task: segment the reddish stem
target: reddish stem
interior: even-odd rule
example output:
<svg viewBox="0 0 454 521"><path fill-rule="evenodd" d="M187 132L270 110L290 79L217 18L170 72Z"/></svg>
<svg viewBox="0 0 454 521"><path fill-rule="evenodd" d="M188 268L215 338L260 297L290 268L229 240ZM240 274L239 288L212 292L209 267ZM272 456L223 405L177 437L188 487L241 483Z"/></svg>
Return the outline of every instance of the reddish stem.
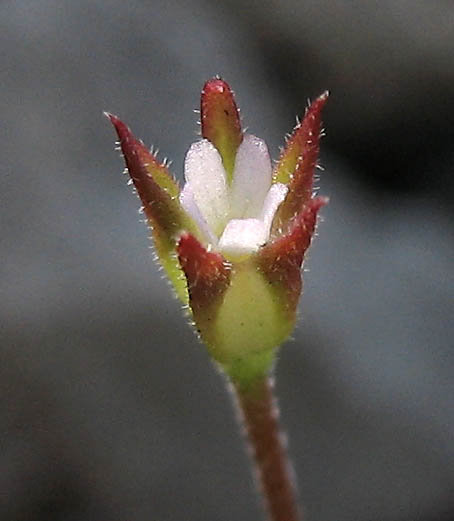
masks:
<svg viewBox="0 0 454 521"><path fill-rule="evenodd" d="M302 521L297 503L293 474L287 454L284 437L279 427L279 411L273 395L273 384L271 379L266 377L251 388L243 389L235 387L248 438L256 465L256 479L263 494L270 521Z"/></svg>

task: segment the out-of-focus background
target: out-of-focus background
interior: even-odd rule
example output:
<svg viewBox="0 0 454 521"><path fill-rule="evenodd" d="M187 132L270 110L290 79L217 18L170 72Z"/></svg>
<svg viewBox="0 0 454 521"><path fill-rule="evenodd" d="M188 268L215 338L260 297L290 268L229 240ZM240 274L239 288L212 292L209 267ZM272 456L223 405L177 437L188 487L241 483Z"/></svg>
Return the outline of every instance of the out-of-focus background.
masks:
<svg viewBox="0 0 454 521"><path fill-rule="evenodd" d="M200 87L207 78L219 73L232 84L249 130L266 139L274 156L308 100L328 88L332 93L324 118L327 135L322 144L321 193L332 197L308 261L300 321L293 340L282 349L277 369L277 391L308 521L446 521L454 518L454 329L453 325L454 5L451 1L395 0L342 2L337 0L184 1L2 0L0 7L1 222L0 307L0 521L250 521L261 516L227 392L153 263L145 226L139 223L138 201L125 184L122 161L114 150L114 133L100 113L105 109L120 115L143 140L174 160L172 169L181 180L184 152L195 139Z"/></svg>

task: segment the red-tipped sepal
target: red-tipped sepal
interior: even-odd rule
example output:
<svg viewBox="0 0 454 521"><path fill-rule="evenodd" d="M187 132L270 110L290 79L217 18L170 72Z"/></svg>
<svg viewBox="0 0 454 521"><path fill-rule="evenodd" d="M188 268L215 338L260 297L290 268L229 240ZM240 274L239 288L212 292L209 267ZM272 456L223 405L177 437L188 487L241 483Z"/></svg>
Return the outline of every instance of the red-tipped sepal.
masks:
<svg viewBox="0 0 454 521"><path fill-rule="evenodd" d="M189 297L189 304L192 311L196 327L206 343L210 345L214 344L212 337L216 321L216 316L226 291L229 287L231 274L229 265L221 254L208 251L192 234L184 233L178 242L177 251L179 261L186 278Z"/></svg>
<svg viewBox="0 0 454 521"><path fill-rule="evenodd" d="M288 232L265 245L257 254L259 268L280 297L282 304L290 315L294 317L302 287L301 268L305 253L310 245L315 230L318 212L329 200L324 197L318 197L310 200L308 204L291 222Z"/></svg>
<svg viewBox="0 0 454 521"><path fill-rule="evenodd" d="M243 137L238 109L234 97L233 93L228 84L223 80L219 78L213 78L205 83L201 95L201 125L202 137L209 140L217 149L221 155L228 180L231 181L235 162L236 152L241 142Z"/></svg>
<svg viewBox="0 0 454 521"><path fill-rule="evenodd" d="M164 164L157 159L141 141L135 138L128 126L123 123L119 118L111 114L105 113L113 125L117 133L119 139L119 143L122 151L131 177L141 197L151 190L154 192L158 189L154 185L165 191L171 198L177 197L179 193L179 187Z"/></svg>
<svg viewBox="0 0 454 521"><path fill-rule="evenodd" d="M288 140L274 171L273 176L273 182L288 183L289 191L286 198L279 208L273 223L273 233L276 233L295 216L300 213L303 207L312 197L314 175L319 153L319 145L321 126L321 113L329 95L326 91L312 103L307 110L302 122L297 126Z"/></svg>
<svg viewBox="0 0 454 521"><path fill-rule="evenodd" d="M175 288L179 297L185 302L187 302L186 290L181 280L181 272L178 262L175 257L176 237L182 230L198 233L192 220L181 207L178 196L179 188L165 166L145 147L143 143L135 138L129 128L114 115L106 114L115 128L126 164L128 172L142 202L143 208L152 232L157 254L159 259Z"/></svg>

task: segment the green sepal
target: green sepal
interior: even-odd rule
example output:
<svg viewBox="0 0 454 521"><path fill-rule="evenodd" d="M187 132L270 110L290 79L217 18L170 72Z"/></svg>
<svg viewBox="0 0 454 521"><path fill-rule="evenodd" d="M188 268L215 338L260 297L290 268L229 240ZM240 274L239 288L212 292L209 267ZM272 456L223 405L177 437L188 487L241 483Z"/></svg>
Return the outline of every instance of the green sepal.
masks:
<svg viewBox="0 0 454 521"><path fill-rule="evenodd" d="M300 213L289 223L289 228L287 232L264 245L256 255L256 262L279 302L283 313L287 315L289 321L295 321L298 302L302 291L302 278L301 269L306 251L309 247L314 234L319 210L329 201L327 197L317 197L310 200Z"/></svg>
<svg viewBox="0 0 454 521"><path fill-rule="evenodd" d="M192 219L181 207L179 199L179 187L169 172L166 166L153 155L142 142L136 139L129 128L115 116L106 113L115 128L130 177L142 202L144 212L152 232L157 257L173 286L177 295L184 304L188 304L188 294L185 280L178 260L176 256L176 241L179 234L184 230L192 233L198 237L200 232Z"/></svg>
<svg viewBox="0 0 454 521"><path fill-rule="evenodd" d="M227 177L227 182L230 184L232 180L237 150L242 141L243 137L238 109L234 97L233 93L228 84L223 80L219 78L213 78L205 83L201 95L201 127L202 137L209 140L216 148L221 156Z"/></svg>
<svg viewBox="0 0 454 521"><path fill-rule="evenodd" d="M297 124L293 132L287 140L273 173L273 183L278 182L286 184L291 181L300 162L309 160L308 155L314 156L315 161L317 159L322 110L330 93L326 91L309 105L306 111L302 122ZM302 170L302 174L312 178L313 170L309 166Z"/></svg>

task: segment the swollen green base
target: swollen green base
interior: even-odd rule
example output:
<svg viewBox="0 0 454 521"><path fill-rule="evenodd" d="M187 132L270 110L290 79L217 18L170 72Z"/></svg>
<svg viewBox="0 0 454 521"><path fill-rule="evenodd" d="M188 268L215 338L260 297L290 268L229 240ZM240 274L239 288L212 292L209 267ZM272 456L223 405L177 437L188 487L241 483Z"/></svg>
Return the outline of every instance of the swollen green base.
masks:
<svg viewBox="0 0 454 521"><path fill-rule="evenodd" d="M247 387L258 378L267 374L272 367L278 345L287 339L294 325L285 311L278 296L272 287L252 261L235 264L232 274L231 282L212 322L204 324L205 328L201 329L202 337L208 346L211 354L235 383L241 387Z"/></svg>

